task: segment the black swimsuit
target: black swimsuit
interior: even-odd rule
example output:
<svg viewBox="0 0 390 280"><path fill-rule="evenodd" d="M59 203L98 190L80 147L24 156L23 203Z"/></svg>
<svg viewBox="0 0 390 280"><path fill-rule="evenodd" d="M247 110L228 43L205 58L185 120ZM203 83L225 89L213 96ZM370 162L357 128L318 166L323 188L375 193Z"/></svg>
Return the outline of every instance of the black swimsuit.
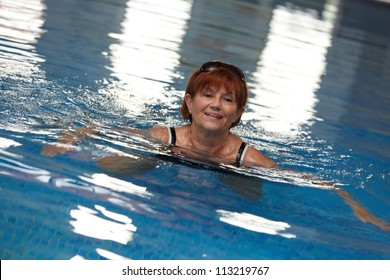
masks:
<svg viewBox="0 0 390 280"><path fill-rule="evenodd" d="M236 162L235 162L238 167L241 167L243 163L248 146L245 142L242 142L238 151L236 158ZM169 134L169 141L168 141L170 146L174 146L176 143L176 134L175 129L174 127L170 127L168 128Z"/></svg>

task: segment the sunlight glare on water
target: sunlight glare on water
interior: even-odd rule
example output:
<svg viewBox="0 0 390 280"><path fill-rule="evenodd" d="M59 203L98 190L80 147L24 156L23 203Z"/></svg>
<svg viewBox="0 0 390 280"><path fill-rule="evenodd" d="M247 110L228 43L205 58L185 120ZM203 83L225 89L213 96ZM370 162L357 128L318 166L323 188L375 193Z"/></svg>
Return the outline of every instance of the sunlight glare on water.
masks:
<svg viewBox="0 0 390 280"><path fill-rule="evenodd" d="M155 1L131 1L127 2L125 19L122 23L122 29L120 34L110 33L109 36L118 40L118 43L110 45L110 53L107 54L112 62L112 66L113 76L119 79L123 90L116 93L118 102L133 113L141 115L144 111L144 103L150 103L171 104L173 99L160 94L156 96L156 93L162 92L169 84L173 82L173 78L180 78L180 74L174 72L180 63L180 57L179 52L185 30L191 7L191 1L170 0L161 2L156 5Z"/></svg>
<svg viewBox="0 0 390 280"><path fill-rule="evenodd" d="M36 53L36 49L35 44L45 30L41 29L44 22L44 16L45 6L43 1L17 1L3 0L0 5L0 32L1 36L0 41L0 68L2 77L7 76L11 78L16 79L21 83L26 82L31 82L31 78L37 74L37 65L43 62L44 58L40 55Z"/></svg>
<svg viewBox="0 0 390 280"><path fill-rule="evenodd" d="M320 85L321 79L325 73L327 48L331 45L331 34L334 24L334 19L337 12L337 5L335 11L328 8L327 12L333 14L330 19L324 18L315 11L304 10L291 4L284 6L279 6L274 9L266 45L259 59L258 68L253 75L257 86L253 90L254 96L248 108L254 110L250 114L244 115L247 120L255 117L251 114L262 115L263 119L260 125L267 131L289 136L293 136L302 130L302 126L306 126L321 119L316 118L315 106L318 101L315 94Z"/></svg>

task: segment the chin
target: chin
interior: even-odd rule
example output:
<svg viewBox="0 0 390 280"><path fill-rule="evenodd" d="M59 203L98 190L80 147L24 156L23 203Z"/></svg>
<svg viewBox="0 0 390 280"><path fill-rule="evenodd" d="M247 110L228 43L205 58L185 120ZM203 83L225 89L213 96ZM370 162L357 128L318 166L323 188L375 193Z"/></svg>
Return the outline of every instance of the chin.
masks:
<svg viewBox="0 0 390 280"><path fill-rule="evenodd" d="M214 132L221 131L227 131L231 128L225 125L221 124L206 124L202 127L205 129L211 131L216 131Z"/></svg>

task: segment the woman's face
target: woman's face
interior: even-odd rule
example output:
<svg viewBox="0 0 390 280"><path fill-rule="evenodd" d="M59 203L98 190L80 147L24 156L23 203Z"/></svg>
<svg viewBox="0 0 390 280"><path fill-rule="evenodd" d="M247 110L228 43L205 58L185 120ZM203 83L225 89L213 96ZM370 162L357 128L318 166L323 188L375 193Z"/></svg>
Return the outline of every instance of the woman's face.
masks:
<svg viewBox="0 0 390 280"><path fill-rule="evenodd" d="M238 106L237 99L235 93L229 91L222 87L220 89L210 86L202 91L198 91L193 98L190 94L185 94L185 101L192 118L192 123L201 127L204 129L212 131L222 131L220 132L228 131L233 123L241 116L244 110L244 107L240 108Z"/></svg>

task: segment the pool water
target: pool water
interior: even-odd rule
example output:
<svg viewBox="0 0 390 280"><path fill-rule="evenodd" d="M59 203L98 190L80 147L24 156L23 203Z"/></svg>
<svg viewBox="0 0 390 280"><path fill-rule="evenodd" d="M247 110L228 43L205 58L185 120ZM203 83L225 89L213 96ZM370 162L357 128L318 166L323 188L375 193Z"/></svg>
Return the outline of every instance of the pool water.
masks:
<svg viewBox="0 0 390 280"><path fill-rule="evenodd" d="M320 1L295 0L291 1L229 0L224 1L184 0L153 1L149 0L1 0L0 8L0 259L362 259L390 259L390 253L390 95L390 6L377 1L324 0ZM336 182L340 191L297 177L292 172L257 169L243 169L192 162L176 158L137 133L126 131L122 127L142 129L157 125L177 126L184 123L180 116L180 106L187 78L195 67L211 59L220 59L237 65L245 71L250 92L250 100L241 122L234 132L273 159L282 167L310 173L323 180ZM66 133L86 126L92 126L100 133L83 137L70 152L51 157L41 155L42 148L54 143ZM99 159L115 155L131 156L154 163L149 169L131 165L121 174L113 174L99 165Z"/></svg>

